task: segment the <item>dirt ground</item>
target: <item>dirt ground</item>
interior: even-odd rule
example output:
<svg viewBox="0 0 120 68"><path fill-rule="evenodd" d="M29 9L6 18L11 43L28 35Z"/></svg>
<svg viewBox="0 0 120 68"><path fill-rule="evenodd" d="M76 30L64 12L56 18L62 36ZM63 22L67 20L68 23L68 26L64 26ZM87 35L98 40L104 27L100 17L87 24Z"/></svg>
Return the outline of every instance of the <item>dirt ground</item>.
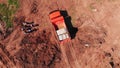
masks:
<svg viewBox="0 0 120 68"><path fill-rule="evenodd" d="M15 15L15 21L13 22L14 26L14 30L13 31L9 36L2 40L0 40L0 68L120 68L120 34L119 36L120 30L120 19L119 21L120 15L120 1L118 0L19 0L20 2L20 7L16 14ZM54 29L50 21L49 17L49 13L55 10L66 10L71 17L71 21L74 27L76 27L78 30L74 38L70 40L66 40L60 44L58 40ZM24 33L21 29L20 25L22 21L32 22L39 24L39 30L35 32L28 34L24 34Z"/></svg>

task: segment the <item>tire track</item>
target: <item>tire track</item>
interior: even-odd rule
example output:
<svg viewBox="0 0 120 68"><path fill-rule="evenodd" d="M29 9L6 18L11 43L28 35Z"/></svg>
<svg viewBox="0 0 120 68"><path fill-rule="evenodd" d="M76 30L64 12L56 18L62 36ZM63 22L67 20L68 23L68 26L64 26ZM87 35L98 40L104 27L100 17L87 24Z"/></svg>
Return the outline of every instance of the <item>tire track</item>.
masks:
<svg viewBox="0 0 120 68"><path fill-rule="evenodd" d="M63 56L64 59L66 63L68 68L81 68L76 56L75 52L75 48L74 50L72 44L70 40L66 40L60 45ZM68 44L68 42L69 42L69 43ZM66 47L66 45L67 45L67 46Z"/></svg>
<svg viewBox="0 0 120 68"><path fill-rule="evenodd" d="M12 61L10 59L3 51L0 47L0 57L2 61L3 64L8 68L16 68L16 67Z"/></svg>

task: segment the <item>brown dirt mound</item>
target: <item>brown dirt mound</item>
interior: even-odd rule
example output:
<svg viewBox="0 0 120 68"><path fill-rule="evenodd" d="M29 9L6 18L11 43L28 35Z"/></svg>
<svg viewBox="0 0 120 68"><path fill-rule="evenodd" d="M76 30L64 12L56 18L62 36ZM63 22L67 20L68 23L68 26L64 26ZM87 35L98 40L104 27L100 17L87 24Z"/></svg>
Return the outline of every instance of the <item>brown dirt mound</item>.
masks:
<svg viewBox="0 0 120 68"><path fill-rule="evenodd" d="M15 54L14 59L15 57L16 61L20 61L17 63L21 64L21 67L30 68L37 68L35 67L41 68L45 68L54 67L54 66L56 62L60 62L61 57L60 56L60 49L59 49L57 44L54 44L50 43L49 37L50 39L50 33L52 32L47 32L44 30L40 33L39 33L35 36L31 34L30 35L26 35L23 39L21 43L21 47L23 47Z"/></svg>
<svg viewBox="0 0 120 68"><path fill-rule="evenodd" d="M116 0L57 0L24 0L20 0L20 8L16 14L15 16L15 20L14 25L16 26L13 32L5 39L6 40L0 41L0 68L119 68L120 66L120 37L119 32L120 34L119 26L120 26L119 22L120 16L119 8L120 4L120 1ZM71 20L72 24L77 26L78 30L73 39L64 41L61 45L57 44L59 43L57 39L56 38L55 31L52 26L49 19L49 13L54 10L57 10L55 9L63 10L65 9L71 17L72 21ZM24 34L20 29L20 25L22 21L32 22L32 21L37 24L39 24L39 30L35 32L28 34Z"/></svg>

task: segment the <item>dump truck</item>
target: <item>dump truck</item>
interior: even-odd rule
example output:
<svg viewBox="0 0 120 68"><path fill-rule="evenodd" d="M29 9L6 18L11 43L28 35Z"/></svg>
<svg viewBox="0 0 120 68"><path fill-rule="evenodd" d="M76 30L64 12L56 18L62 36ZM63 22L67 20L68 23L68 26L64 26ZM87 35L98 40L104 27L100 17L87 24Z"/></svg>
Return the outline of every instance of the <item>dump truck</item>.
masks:
<svg viewBox="0 0 120 68"><path fill-rule="evenodd" d="M57 11L54 11L49 14L50 20L56 31L59 41L62 41L66 39L70 39L70 35L68 31L67 27L65 23L65 19L63 15L62 17L60 10L55 10Z"/></svg>

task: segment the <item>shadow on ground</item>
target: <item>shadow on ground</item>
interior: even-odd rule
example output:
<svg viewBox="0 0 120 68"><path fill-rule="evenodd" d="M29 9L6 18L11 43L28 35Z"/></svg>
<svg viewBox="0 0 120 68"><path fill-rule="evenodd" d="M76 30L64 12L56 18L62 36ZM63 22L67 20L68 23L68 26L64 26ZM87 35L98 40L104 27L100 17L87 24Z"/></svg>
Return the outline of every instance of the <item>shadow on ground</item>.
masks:
<svg viewBox="0 0 120 68"><path fill-rule="evenodd" d="M65 23L67 27L71 37L71 39L74 39L78 30L78 28L74 27L73 26L71 20L71 16L69 16L66 10L60 10L62 16L64 17Z"/></svg>

